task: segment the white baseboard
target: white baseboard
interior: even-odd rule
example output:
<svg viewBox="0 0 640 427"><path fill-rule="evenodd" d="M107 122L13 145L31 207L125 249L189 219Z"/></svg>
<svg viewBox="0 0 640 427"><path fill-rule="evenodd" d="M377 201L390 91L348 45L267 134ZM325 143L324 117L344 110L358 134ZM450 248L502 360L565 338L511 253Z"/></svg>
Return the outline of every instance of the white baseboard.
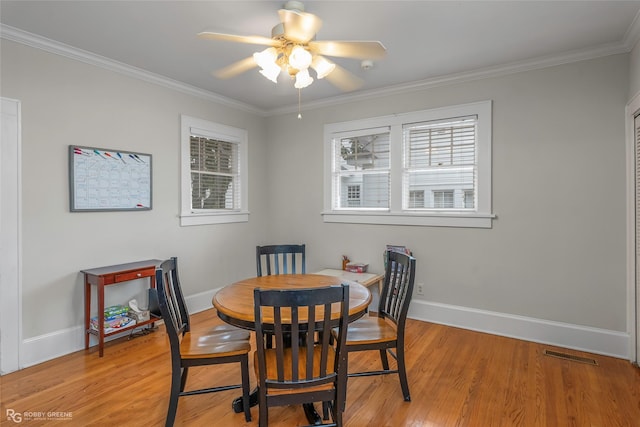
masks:
<svg viewBox="0 0 640 427"><path fill-rule="evenodd" d="M411 303L408 316L414 319L513 338L583 351L625 359L629 359L629 334L621 332L521 316L481 310L471 308L423 301L414 299Z"/></svg>
<svg viewBox="0 0 640 427"><path fill-rule="evenodd" d="M35 365L79 350L84 348L84 326L77 326L23 340L20 364L20 369Z"/></svg>
<svg viewBox="0 0 640 427"><path fill-rule="evenodd" d="M514 338L568 348L625 359L629 359L629 334L621 332L545 320L463 307L422 301L414 299L411 304L408 316L413 319ZM78 326L24 340L22 346L21 369L74 352L84 349L83 326ZM212 299L218 289L186 297L189 313L195 313L212 308ZM97 344L93 336L91 346ZM108 337L114 339L121 335Z"/></svg>
<svg viewBox="0 0 640 427"><path fill-rule="evenodd" d="M20 369L28 367L84 349L84 326L77 326L65 329L31 338L23 340L21 352ZM187 308L190 313L195 313L212 308L212 299L218 289L186 297ZM124 336L131 331L125 332L108 337L107 341ZM90 347L97 345L97 339L91 335Z"/></svg>
<svg viewBox="0 0 640 427"><path fill-rule="evenodd" d="M84 350L84 326L77 326L55 332L24 340L22 346L21 369L51 360L77 351ZM106 342L126 336L130 334L132 330L130 330L110 336L105 339ZM93 334L90 338L90 347L97 346L97 339ZM163 321L159 320L160 324Z"/></svg>
<svg viewBox="0 0 640 427"><path fill-rule="evenodd" d="M186 302L189 313L196 313L213 308L212 301L214 296L220 288L204 292L187 297L185 297Z"/></svg>

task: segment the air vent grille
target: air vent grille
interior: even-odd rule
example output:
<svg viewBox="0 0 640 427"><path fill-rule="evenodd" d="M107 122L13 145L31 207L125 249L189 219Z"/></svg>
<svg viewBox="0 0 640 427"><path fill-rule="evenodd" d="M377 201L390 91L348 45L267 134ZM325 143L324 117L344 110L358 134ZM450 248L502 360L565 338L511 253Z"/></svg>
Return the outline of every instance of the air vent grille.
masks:
<svg viewBox="0 0 640 427"><path fill-rule="evenodd" d="M545 349L543 352L545 355L549 356L563 359L576 362L589 364L591 365L598 366L596 359L582 357L568 354L560 352L548 350Z"/></svg>

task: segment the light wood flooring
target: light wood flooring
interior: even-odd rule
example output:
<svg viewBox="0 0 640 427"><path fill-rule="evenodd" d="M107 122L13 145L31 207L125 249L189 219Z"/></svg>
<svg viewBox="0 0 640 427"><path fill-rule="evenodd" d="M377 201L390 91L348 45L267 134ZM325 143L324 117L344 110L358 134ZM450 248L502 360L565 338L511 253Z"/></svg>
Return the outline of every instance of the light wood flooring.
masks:
<svg viewBox="0 0 640 427"><path fill-rule="evenodd" d="M428 427L453 426L487 427L494 426L640 426L640 369L623 360L417 321L409 319L407 330L408 372L412 402L403 402L397 375L349 378L345 422L349 427L412 426ZM95 348L75 353L0 377L0 426L163 426L166 413L170 378L170 361L168 344L162 325L156 332L129 340L123 339L107 343L104 358L99 358ZM242 414L234 414L230 403L239 393L239 389L217 393L184 397L179 402L176 426L257 426L258 407L252 408L253 421L246 424ZM193 388L215 383L238 383L240 377L239 368L230 365L191 369L187 388ZM300 406L270 408L270 426L285 427L305 425L305 417ZM350 354L350 371L380 367L377 351ZM598 366L547 356L543 350L551 350L596 360ZM213 309L191 316L194 326L219 322ZM7 417L8 413L24 415L19 425ZM42 413L44 420L26 419Z"/></svg>

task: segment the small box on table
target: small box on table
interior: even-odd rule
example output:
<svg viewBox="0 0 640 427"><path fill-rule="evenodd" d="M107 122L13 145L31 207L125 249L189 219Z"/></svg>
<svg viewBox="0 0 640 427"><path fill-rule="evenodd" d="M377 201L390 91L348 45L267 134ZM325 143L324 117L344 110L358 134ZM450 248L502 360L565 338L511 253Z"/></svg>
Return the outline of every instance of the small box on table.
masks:
<svg viewBox="0 0 640 427"><path fill-rule="evenodd" d="M363 273L367 272L368 266L368 264L360 263L348 263L346 266L346 271L352 272L355 273Z"/></svg>

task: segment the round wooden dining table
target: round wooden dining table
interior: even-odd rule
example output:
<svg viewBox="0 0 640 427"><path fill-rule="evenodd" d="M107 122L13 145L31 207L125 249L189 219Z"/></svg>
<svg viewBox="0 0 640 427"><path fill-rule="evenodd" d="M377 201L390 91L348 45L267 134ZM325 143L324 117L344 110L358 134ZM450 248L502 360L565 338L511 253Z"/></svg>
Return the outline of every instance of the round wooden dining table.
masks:
<svg viewBox="0 0 640 427"><path fill-rule="evenodd" d="M229 324L251 330L255 330L254 307L254 292L255 288L266 289L304 289L324 287L334 285L349 284L349 323L364 315L372 298L371 294L368 288L356 282L346 280L339 277L314 274L287 274L285 275L270 275L245 279L226 286L217 292L213 298L213 305L216 309L220 318ZM332 311L337 319L340 313L338 304L333 304Z"/></svg>
<svg viewBox="0 0 640 427"><path fill-rule="evenodd" d="M255 330L254 293L255 288L266 289L280 289L284 290L318 288L334 285L349 284L349 322L356 320L364 315L372 299L371 293L368 288L356 282L346 280L340 277L315 274L287 274L285 275L270 275L246 279L226 286L217 292L213 298L213 304L222 320L232 325L246 329ZM318 425L322 420L312 404L303 404L306 417L311 425ZM241 398L236 398L232 405L235 412L240 414L243 410ZM339 304L332 304L332 317L338 318L340 314ZM257 405L257 391L253 390L250 396L250 406ZM268 313L264 312L263 322L268 323Z"/></svg>

